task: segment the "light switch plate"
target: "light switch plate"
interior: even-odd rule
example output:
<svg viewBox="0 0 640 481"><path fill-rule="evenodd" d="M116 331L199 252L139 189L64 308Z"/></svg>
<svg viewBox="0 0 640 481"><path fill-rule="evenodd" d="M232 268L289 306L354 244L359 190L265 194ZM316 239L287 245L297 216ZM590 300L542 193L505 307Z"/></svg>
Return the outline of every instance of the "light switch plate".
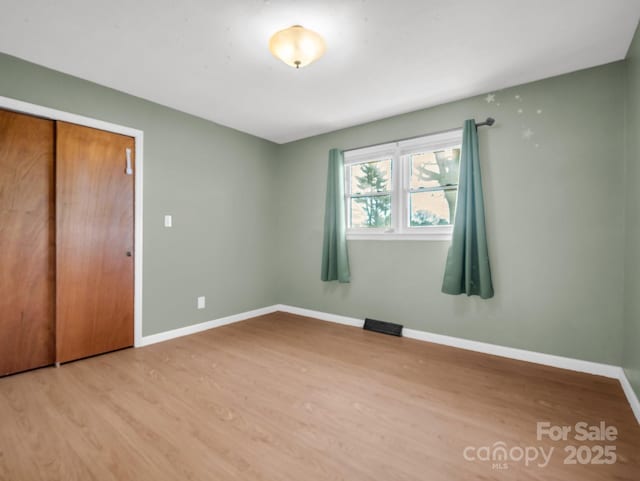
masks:
<svg viewBox="0 0 640 481"><path fill-rule="evenodd" d="M200 309L204 309L205 307L205 296L201 296L197 298L197 308Z"/></svg>
<svg viewBox="0 0 640 481"><path fill-rule="evenodd" d="M167 227L172 227L172 216L170 215L165 215L164 218L164 226Z"/></svg>

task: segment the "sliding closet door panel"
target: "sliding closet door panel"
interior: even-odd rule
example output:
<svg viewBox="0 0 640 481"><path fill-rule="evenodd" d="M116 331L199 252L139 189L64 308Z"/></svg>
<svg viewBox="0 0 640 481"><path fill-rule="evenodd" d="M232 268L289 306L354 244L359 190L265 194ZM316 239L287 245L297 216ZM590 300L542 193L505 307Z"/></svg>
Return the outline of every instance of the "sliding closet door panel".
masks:
<svg viewBox="0 0 640 481"><path fill-rule="evenodd" d="M126 152L129 148L133 167L134 138L58 121L57 126L56 166L57 212L57 299L56 361L63 362L114 350L133 345L134 327L133 319L134 301L134 175L126 172Z"/></svg>
<svg viewBox="0 0 640 481"><path fill-rule="evenodd" d="M26 370L50 364L54 362L54 278L55 274L54 161L54 122L21 114L0 110L0 375Z"/></svg>

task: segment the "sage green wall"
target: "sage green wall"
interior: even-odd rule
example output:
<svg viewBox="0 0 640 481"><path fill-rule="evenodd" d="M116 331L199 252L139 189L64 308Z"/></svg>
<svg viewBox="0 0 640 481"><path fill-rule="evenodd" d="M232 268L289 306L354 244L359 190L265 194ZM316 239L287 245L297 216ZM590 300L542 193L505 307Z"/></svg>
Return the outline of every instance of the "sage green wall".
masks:
<svg viewBox="0 0 640 481"><path fill-rule="evenodd" d="M623 364L626 374L636 393L640 398L640 238L640 58L640 34L637 30L626 60L627 72L627 100L626 104L627 124L627 166L626 179L627 183L625 272L625 314Z"/></svg>
<svg viewBox="0 0 640 481"><path fill-rule="evenodd" d="M276 300L270 279L271 272L272 206L275 144L147 101L5 55L0 54L0 95L144 130L144 181L143 334L147 335L274 304ZM207 307L203 310L196 310L196 297L200 295L206 295ZM173 227L167 230L163 227L163 214L173 214Z"/></svg>
<svg viewBox="0 0 640 481"><path fill-rule="evenodd" d="M481 96L287 144L278 150L278 219L280 254L277 293L278 302L359 318L370 317L403 323L407 327L503 345L617 365L621 363L623 313L624 183L623 113L625 64L620 62L497 92L494 103ZM347 285L320 282L320 265L327 157L329 148L345 149L460 126L466 118L483 119L490 115L497 119L496 126L479 130L490 250L496 296L488 301L439 293L448 243L439 241L348 241L353 281ZM528 140L523 136L528 128L535 134Z"/></svg>
<svg viewBox="0 0 640 481"><path fill-rule="evenodd" d="M494 103L477 97L280 146L165 107L10 57L0 54L0 95L14 98L145 130L144 250L144 335L151 334L280 302L360 318L367 316L396 321L417 329L612 364L622 363L624 253L624 107L626 64L617 63L497 92ZM490 247L497 297L488 301L440 294L440 284L448 243L433 241L349 241L352 284L321 283L319 277L327 154L331 147L346 148L455 127L468 117L482 119L488 115L498 118L495 127L480 130ZM628 372L637 380L637 354L633 342L627 350ZM207 310L195 310L195 297L207 295ZM163 214L174 215L174 228L162 228ZM628 295L627 310L638 309ZM530 140L523 136L528 128L534 133ZM637 240L629 232L627 243Z"/></svg>

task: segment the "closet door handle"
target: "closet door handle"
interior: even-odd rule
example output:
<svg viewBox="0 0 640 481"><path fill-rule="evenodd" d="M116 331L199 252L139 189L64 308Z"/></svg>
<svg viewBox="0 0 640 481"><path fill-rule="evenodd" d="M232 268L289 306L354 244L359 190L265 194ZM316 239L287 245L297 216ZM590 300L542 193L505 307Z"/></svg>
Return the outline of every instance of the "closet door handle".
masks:
<svg viewBox="0 0 640 481"><path fill-rule="evenodd" d="M127 257L132 257L132 253L131 251L127 251L126 254Z"/></svg>
<svg viewBox="0 0 640 481"><path fill-rule="evenodd" d="M130 148L126 148L125 153L126 151L126 163L125 174L128 175L132 175L133 173L132 165L131 160L131 156L132 152Z"/></svg>

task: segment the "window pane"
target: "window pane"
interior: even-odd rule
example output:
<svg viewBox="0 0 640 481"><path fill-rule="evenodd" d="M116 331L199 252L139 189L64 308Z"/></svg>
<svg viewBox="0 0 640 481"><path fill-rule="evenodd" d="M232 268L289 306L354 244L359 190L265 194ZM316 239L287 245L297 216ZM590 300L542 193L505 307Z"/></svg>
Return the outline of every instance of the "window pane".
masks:
<svg viewBox="0 0 640 481"><path fill-rule="evenodd" d="M355 198L351 198L349 207L351 223L350 227L355 228L379 228L390 227L391 223L391 195L384 195L382 196L368 196Z"/></svg>
<svg viewBox="0 0 640 481"><path fill-rule="evenodd" d="M453 215L455 211L455 206L457 194L457 190L437 191L432 191L412 193L409 194L410 202L410 227L441 225L448 225L452 223Z"/></svg>
<svg viewBox="0 0 640 481"><path fill-rule="evenodd" d="M411 177L410 188L415 189L441 186L458 183L460 151L460 147L456 147L433 152L424 152L410 155Z"/></svg>
<svg viewBox="0 0 640 481"><path fill-rule="evenodd" d="M362 194L366 193L391 191L391 159L385 159L385 160L356 164L350 166L350 185L352 194Z"/></svg>

